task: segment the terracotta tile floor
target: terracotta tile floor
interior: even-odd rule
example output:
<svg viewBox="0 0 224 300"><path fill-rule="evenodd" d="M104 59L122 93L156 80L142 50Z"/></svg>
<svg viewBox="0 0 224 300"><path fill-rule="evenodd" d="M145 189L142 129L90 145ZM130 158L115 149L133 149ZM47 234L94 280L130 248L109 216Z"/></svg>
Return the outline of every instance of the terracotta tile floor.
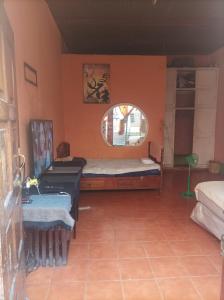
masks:
<svg viewBox="0 0 224 300"><path fill-rule="evenodd" d="M27 276L27 292L30 300L143 300L219 300L221 269L220 244L218 240L190 220L189 216L195 203L194 200L184 199L180 196L180 192L185 190L186 172L180 170L175 172L165 172L164 187L161 195L156 191L124 191L102 192L89 192L81 193L81 206L91 206L90 210L80 211L80 216L77 228L77 239L71 241L68 265L60 268L41 268ZM194 172L193 177L193 185L200 181L212 179L212 175L202 172Z"/></svg>

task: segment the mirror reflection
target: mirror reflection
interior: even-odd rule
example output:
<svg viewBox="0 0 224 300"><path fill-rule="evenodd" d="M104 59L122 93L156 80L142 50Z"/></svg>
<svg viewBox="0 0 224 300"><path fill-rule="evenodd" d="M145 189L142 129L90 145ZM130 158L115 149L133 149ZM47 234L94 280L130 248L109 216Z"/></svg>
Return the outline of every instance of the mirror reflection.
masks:
<svg viewBox="0 0 224 300"><path fill-rule="evenodd" d="M135 146L141 144L144 140L147 134L147 130L148 128L147 124L147 120L144 113L137 107L130 104L118 104L107 111L103 118L101 128L102 134L105 140L109 145L114 146Z"/></svg>

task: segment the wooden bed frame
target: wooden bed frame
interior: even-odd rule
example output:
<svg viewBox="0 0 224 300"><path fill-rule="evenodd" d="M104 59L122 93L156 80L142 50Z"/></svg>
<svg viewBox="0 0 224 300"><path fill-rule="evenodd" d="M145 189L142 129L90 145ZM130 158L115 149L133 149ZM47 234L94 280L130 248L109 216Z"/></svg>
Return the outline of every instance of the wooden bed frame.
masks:
<svg viewBox="0 0 224 300"><path fill-rule="evenodd" d="M156 148L152 142L148 142L148 157L152 159L160 165L161 170L159 175L138 176L128 177L112 177L114 176L106 177L81 177L80 184L80 190L84 191L87 190L125 190L148 189L157 189L161 190L162 186L163 178L163 148Z"/></svg>

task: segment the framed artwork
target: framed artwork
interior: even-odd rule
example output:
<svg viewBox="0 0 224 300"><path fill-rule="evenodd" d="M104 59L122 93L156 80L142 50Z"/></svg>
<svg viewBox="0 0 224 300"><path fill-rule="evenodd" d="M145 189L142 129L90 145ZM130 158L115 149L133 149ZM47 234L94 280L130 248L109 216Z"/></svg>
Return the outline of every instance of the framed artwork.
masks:
<svg viewBox="0 0 224 300"><path fill-rule="evenodd" d="M83 67L83 75L84 97L84 103L97 103L102 104L109 103L110 101L110 65L108 64L84 64Z"/></svg>
<svg viewBox="0 0 224 300"><path fill-rule="evenodd" d="M26 63L24 63L24 77L26 81L34 85L35 86L37 86L37 71L28 64Z"/></svg>

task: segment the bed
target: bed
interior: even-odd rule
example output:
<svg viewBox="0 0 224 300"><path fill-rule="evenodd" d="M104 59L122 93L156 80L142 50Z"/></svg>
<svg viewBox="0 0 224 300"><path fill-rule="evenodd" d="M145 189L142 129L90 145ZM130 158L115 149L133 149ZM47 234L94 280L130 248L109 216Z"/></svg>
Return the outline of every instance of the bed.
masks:
<svg viewBox="0 0 224 300"><path fill-rule="evenodd" d="M195 222L213 234L219 239L221 239L221 237L224 232L224 181L209 181L207 182L202 182L197 185L195 189L196 197L198 201L192 212L191 217Z"/></svg>
<svg viewBox="0 0 224 300"><path fill-rule="evenodd" d="M107 159L99 160L93 160L87 159L87 164L83 169L82 176L80 182L80 190L105 190L144 189L161 189L162 185L163 175L163 149L150 141L148 144L148 158L142 159L119 159L105 160Z"/></svg>

